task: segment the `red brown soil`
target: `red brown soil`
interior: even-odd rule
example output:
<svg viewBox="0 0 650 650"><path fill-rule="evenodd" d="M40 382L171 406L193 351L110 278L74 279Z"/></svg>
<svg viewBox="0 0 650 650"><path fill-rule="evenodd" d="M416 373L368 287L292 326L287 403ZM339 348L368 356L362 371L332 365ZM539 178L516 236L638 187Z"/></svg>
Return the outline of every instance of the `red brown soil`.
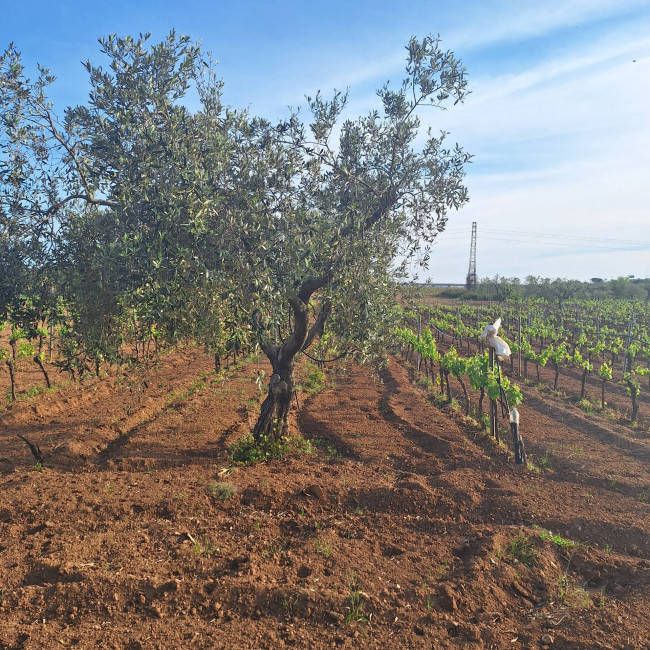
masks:
<svg viewBox="0 0 650 650"><path fill-rule="evenodd" d="M528 453L540 471L515 465L509 452L451 410L435 408L430 394L414 385L413 371L394 358L378 378L358 365L329 372L327 386L316 396L301 395L295 426L312 443L313 453L297 452L270 462L238 467L226 456L226 449L251 429L261 398L255 378L267 365L247 363L212 374L211 360L195 347L164 355L151 367L62 387L12 404L0 416L0 648L375 648L650 648L650 440L645 430L598 414L589 415L551 392L525 387L521 427ZM511 543L527 538L536 556L527 567ZM39 469L18 433L40 446L46 465ZM218 482L235 489L230 498L220 498ZM38 381L38 373L24 377L23 389ZM0 375L3 392L9 377Z"/></svg>

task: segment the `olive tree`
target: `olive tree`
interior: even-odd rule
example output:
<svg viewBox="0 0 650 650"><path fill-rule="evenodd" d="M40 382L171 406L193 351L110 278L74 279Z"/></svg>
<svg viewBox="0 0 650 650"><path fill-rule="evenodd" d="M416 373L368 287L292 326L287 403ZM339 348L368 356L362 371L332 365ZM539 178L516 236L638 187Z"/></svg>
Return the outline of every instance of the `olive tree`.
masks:
<svg viewBox="0 0 650 650"><path fill-rule="evenodd" d="M214 115L223 112L219 100L220 82L215 80L212 63L188 37L177 37L173 32L164 41L149 48L149 36L119 38L113 35L99 40L107 67L85 63L90 87L88 103L67 109L59 117L46 97L54 76L41 67L35 82L27 77L17 50L11 45L0 62L3 116L1 207L47 250L52 269L56 269L57 292L66 298L66 315L74 325L63 333L76 339L70 346L95 360L119 358L125 340L159 329L169 341L194 332L209 317L214 325L205 339L214 342L222 303L200 260L200 246L206 243L200 224L205 142L220 139L219 153L227 165L228 120L223 120L211 131ZM200 116L186 108L186 96L192 85L200 90L204 110Z"/></svg>
<svg viewBox="0 0 650 650"><path fill-rule="evenodd" d="M367 356L383 351L388 321L395 303L394 280L406 261L417 255L426 264L429 246L446 225L448 210L462 206L468 199L462 181L469 156L458 145L447 147L445 133L422 132L420 112L426 108L443 108L446 102L460 103L467 93L465 70L452 53L441 49L439 39L429 37L408 43L405 80L394 89L387 84L377 92L380 107L366 116L351 118L346 114L347 94L338 92L328 101L320 94L307 99L311 119L303 121L298 112L276 126L260 120L250 121L241 147L235 147L238 182L247 182L246 194L221 206L213 202L206 210L206 220L215 219L211 231L218 232L220 245L213 266L238 281L231 287L240 303L247 305L263 350L272 365L269 390L253 433L256 439L277 438L285 433L295 384L294 365L298 353L306 351L326 328L338 337L341 348ZM272 334L287 305L293 327L285 340L276 342Z"/></svg>

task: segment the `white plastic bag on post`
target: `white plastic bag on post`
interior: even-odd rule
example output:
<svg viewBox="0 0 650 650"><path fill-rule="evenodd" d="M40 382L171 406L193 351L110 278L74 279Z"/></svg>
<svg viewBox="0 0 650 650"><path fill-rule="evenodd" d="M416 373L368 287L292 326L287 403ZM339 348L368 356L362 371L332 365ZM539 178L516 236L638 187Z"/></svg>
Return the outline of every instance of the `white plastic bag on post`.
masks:
<svg viewBox="0 0 650 650"><path fill-rule="evenodd" d="M494 349L498 359L502 362L510 358L511 351L507 343L497 335L498 330L501 324L501 319L499 318L491 325L487 325L479 336L479 338L485 339L487 344Z"/></svg>

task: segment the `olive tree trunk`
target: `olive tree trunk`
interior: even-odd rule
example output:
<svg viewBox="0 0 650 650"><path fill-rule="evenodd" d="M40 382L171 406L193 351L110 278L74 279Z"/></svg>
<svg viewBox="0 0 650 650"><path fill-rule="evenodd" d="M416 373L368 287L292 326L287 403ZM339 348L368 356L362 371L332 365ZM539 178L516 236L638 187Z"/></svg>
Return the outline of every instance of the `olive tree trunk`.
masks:
<svg viewBox="0 0 650 650"><path fill-rule="evenodd" d="M262 405L260 415L254 428L253 433L255 440L260 441L264 439L276 440L287 434L288 428L288 421L291 405L291 400L295 390L294 357L281 363L276 359L270 359L273 367L273 373L270 378L268 394Z"/></svg>
<svg viewBox="0 0 650 650"><path fill-rule="evenodd" d="M264 440L277 441L288 433L288 425L292 399L295 392L295 358L300 351L309 348L315 338L323 332L324 324L332 308L328 302L324 303L315 322L309 327L308 303L313 293L330 282L331 276L327 275L309 280L303 283L297 296L289 296L288 300L292 308L294 323L294 331L282 345L272 344L265 339L259 319L255 321L261 346L272 366L273 372L270 378L268 393L262 405L260 415L253 431L254 438L258 443Z"/></svg>

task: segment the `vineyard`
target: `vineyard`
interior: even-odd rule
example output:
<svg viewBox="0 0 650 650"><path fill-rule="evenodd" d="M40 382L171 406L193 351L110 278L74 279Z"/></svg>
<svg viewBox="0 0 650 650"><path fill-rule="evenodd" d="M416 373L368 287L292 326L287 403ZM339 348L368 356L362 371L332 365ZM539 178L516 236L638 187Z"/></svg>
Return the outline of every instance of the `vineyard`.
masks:
<svg viewBox="0 0 650 650"><path fill-rule="evenodd" d="M484 364L479 340L456 340L457 352L446 342L457 307L425 305L421 316L407 309L403 318L413 324L414 342L406 342L406 322L395 336L395 356L378 375L353 363L336 362L324 370L309 361L298 368L298 409L286 447L264 462L245 464L235 459L257 416L268 366L255 353L224 358L216 370L213 356L194 344L153 352L140 362L78 375L63 373L48 358L48 336L43 336L43 367L53 381L48 391L40 364L18 354L17 399L12 402L9 372L3 373L2 458L0 648L30 648L93 645L100 648L235 647L565 647L645 647L650 639L644 613L650 581L648 512L650 448L646 426L629 422L629 414L591 411L569 396L580 391L581 375L568 366L560 375L560 389L513 376L507 384L510 363L503 364L501 380L513 404L519 401L529 466L516 468L503 418L501 444L484 433L480 418L465 417L464 376L472 414L478 415L481 377L487 377L486 402L496 375L470 368ZM478 328L494 316L487 309L471 327ZM11 344L6 330L6 350L25 348L25 340ZM42 462L33 457L26 440L40 451ZM541 368L541 378L551 382L554 376Z"/></svg>
<svg viewBox="0 0 650 650"><path fill-rule="evenodd" d="M544 301L527 301L520 304L435 304L416 303L403 314L406 325L397 332L400 342L408 348L407 355L410 360L416 354L416 365L432 378L443 393L443 383L435 379L434 362L438 363L447 387L447 397L450 401L449 375L456 378L462 390L465 412L469 415L470 403L465 382L480 393L477 416L482 417L482 401L486 388L490 385L492 400L497 394L496 379L487 373L485 346L478 337L486 325L498 318L502 319L502 335L513 353L504 367L503 385L515 407L522 400L516 388L510 386L510 377L531 384L544 385L589 411L599 410L613 417L624 418L646 429L650 420L650 335L646 302L620 301L565 303L561 309ZM572 388L578 381L579 389Z"/></svg>

